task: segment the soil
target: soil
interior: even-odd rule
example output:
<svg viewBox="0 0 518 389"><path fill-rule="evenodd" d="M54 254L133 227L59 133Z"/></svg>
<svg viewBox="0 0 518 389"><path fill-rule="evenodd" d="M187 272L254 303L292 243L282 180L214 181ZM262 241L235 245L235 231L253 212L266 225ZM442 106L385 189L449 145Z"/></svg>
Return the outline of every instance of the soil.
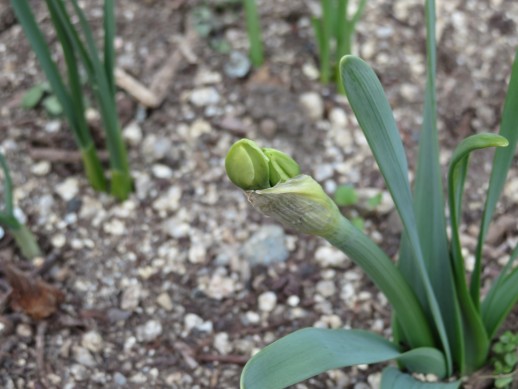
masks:
<svg viewBox="0 0 518 389"><path fill-rule="evenodd" d="M364 199L381 192L383 203L371 212L359 206L342 210L349 215L363 215L366 232L391 256L396 257L401 228L382 179L345 98L315 79L319 61L309 18L318 1L258 1L267 63L241 78L228 77L229 53L216 50L215 45L225 41L231 50L246 54L247 42L242 10L231 1L129 0L117 3L117 66L147 86L166 60L179 46L177 37L187 39L191 60L184 54L162 105L148 110L123 89L118 92L119 111L136 188L130 199L120 204L105 194L95 193L86 182L71 134L63 120L49 116L44 109L23 110L19 102L28 89L45 79L19 25L8 14L8 1L0 3L0 146L6 154L15 186L15 200L42 246L45 258L34 264L25 263L8 234L0 240L1 258L58 288L66 297L56 313L46 320L35 320L0 303L0 386L4 388L238 388L240 371L252 353L281 336L306 326L363 328L391 337L389 305L358 267L322 240L275 228L275 223L259 214L225 176L223 161L229 146L240 137L255 139L262 145L283 150L300 162L303 171L314 176L331 195L339 184L353 185ZM514 53L518 43L518 3L511 0L438 0L438 98L441 163L446 166L454 146L465 136L485 131L497 131ZM423 1L394 2L371 0L359 24L353 50L373 66L381 80L395 113L412 171L415 165L425 83L425 41ZM518 215L518 164L514 161L488 244L484 272L485 291L518 239L516 224L508 221ZM472 159L466 190L462 235L469 263L473 255L492 153L480 153ZM356 367L328 372L300 384L295 388L378 388L382 365ZM267 251L279 258L274 264L254 264L253 245L258 233L281 242ZM213 13L210 38L199 36L191 21L204 3ZM100 32L102 17L101 0L82 2L96 32ZM57 41L42 1L34 3L37 17L51 43ZM105 145L99 123L94 117L91 123L99 147ZM510 315L506 328L518 330L518 310ZM312 105L306 107L299 97L306 96Z"/></svg>

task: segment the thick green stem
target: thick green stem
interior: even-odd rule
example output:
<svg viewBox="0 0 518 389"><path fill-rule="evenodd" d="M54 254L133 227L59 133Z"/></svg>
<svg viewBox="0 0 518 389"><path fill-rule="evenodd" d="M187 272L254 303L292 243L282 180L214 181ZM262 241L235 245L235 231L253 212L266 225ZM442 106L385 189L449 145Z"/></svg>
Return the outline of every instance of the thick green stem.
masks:
<svg viewBox="0 0 518 389"><path fill-rule="evenodd" d="M320 70L321 82L324 84L328 84L330 80L331 63L330 52L330 43L332 34L333 22L332 5L330 0L321 0L322 16L320 27L321 36L319 45L320 49Z"/></svg>
<svg viewBox="0 0 518 389"><path fill-rule="evenodd" d="M420 305L415 295L397 267L375 243L342 216L336 229L324 237L332 244L341 250L366 272L369 277L386 296L396 313L397 317L405 336L412 348L428 346L435 346L434 338L428 322Z"/></svg>
<svg viewBox="0 0 518 389"><path fill-rule="evenodd" d="M244 0L245 12L246 24L248 36L250 47L250 51L249 55L253 66L257 68L263 64L263 48L261 38L261 31L257 9L255 0Z"/></svg>
<svg viewBox="0 0 518 389"><path fill-rule="evenodd" d="M81 154L86 175L89 182L93 189L97 191L106 192L107 190L107 185L102 166L93 143L92 143L86 148L81 149Z"/></svg>
<svg viewBox="0 0 518 389"><path fill-rule="evenodd" d="M119 200L126 200L132 191L132 179L128 171L115 170L113 168L111 171L111 194Z"/></svg>
<svg viewBox="0 0 518 389"><path fill-rule="evenodd" d="M33 259L42 255L40 248L35 237L26 225L19 223L18 227L14 228L8 228L11 234L14 238L18 247L21 251L22 255L28 259Z"/></svg>

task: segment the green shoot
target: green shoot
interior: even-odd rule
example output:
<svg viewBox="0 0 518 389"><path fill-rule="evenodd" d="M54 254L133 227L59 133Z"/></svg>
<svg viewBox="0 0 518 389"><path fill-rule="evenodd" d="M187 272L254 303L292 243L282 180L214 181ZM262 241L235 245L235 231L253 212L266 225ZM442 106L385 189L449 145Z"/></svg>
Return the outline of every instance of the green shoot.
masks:
<svg viewBox="0 0 518 389"><path fill-rule="evenodd" d="M72 0L72 7L76 16L79 20L79 31L72 23L72 17L61 0L45 0L63 53L67 70L67 83L62 77L56 64L52 59L50 49L37 23L27 0L12 0L11 3L19 20L48 80L57 101L61 107L81 153L87 178L94 189L100 191L110 191L113 196L121 200L126 199L131 191L132 186L125 146L122 140L121 131L116 111L114 74L115 52L113 44L115 32L114 0L104 0L104 57L102 61L97 49L90 26L76 0ZM93 92L97 102L106 135L106 140L110 158L111 172L111 182L108 186L85 116L85 106L79 70L81 62L88 76L88 84ZM51 102L47 102L46 109L52 109Z"/></svg>
<svg viewBox="0 0 518 389"><path fill-rule="evenodd" d="M248 38L250 47L250 51L249 53L252 64L256 68L261 66L264 60L263 57L263 48L262 44L261 35L260 21L255 0L244 0L245 15Z"/></svg>
<svg viewBox="0 0 518 389"><path fill-rule="evenodd" d="M0 224L9 230L21 252L23 256L29 259L33 259L42 255L39 246L35 237L25 225L19 221L15 214L13 199L13 190L11 178L7 163L3 154L0 151L0 167L4 176L4 209L0 211Z"/></svg>

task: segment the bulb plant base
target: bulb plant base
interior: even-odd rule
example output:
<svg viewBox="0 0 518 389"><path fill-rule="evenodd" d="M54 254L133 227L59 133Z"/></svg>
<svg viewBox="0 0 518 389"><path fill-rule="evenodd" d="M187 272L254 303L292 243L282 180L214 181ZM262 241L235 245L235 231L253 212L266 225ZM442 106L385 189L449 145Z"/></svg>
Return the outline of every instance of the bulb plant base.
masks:
<svg viewBox="0 0 518 389"><path fill-rule="evenodd" d="M484 299L480 298L480 265L475 267L471 285L467 282L465 265L459 231L464 187L471 155L479 149L496 148L478 244L483 246L484 239L513 158L518 140L518 49L513 65L499 134L477 134L464 139L453 152L448 171L447 189L450 220L451 239L446 232L445 199L442 187L436 117L435 70L435 5L433 0L426 0L427 44L427 70L423 125L421 132L416 176L413 191L409 182L406 155L393 114L380 82L375 73L365 62L354 56L346 56L340 61L341 80L351 107L372 151L404 227L397 267L377 245L342 216L334 203L312 178L294 170L284 169L284 174L272 180L276 167L270 160L272 154L249 140L238 141L230 150L225 162L227 173L232 182L245 191L247 198L256 209L298 232L320 236L341 250L360 266L387 298L393 309L393 342L355 330L302 329L282 338L263 349L248 362L241 375L241 389L281 389L328 370L363 363L372 363L395 359L401 369L389 367L384 370L381 383L382 389L403 388L422 388L451 389L461 387L459 377L467 376L489 364L488 356L492 339L511 310L518 302L518 268L513 266L518 254L518 245L513 251L507 264L493 283ZM434 374L444 382L426 383L417 380L407 372Z"/></svg>
<svg viewBox="0 0 518 389"><path fill-rule="evenodd" d="M35 237L25 224L21 224L16 228L10 228L9 231L14 238L16 243L20 250L22 254L25 258L32 259L42 256L42 253Z"/></svg>
<svg viewBox="0 0 518 389"><path fill-rule="evenodd" d="M47 78L53 93L62 108L70 129L81 152L85 173L92 187L97 191L110 192L119 200L124 200L130 195L132 187L125 146L122 137L118 119L115 98L116 89L114 80L115 52L114 44L115 30L114 0L104 0L104 16L103 20L104 36L103 55L99 53L91 28L83 11L79 6L77 0L71 0L71 8L75 14L70 14L63 0L45 0L55 32L62 49L66 67L67 78L61 74L43 34L35 19L28 0L11 0L11 4ZM87 82L97 102L106 137L106 148L108 149L112 179L110 185L107 184L106 175L97 155L92 136L85 117L85 107L82 84L79 72L81 65L87 74ZM74 16L79 20L78 27L71 22Z"/></svg>
<svg viewBox="0 0 518 389"><path fill-rule="evenodd" d="M4 191L3 195L4 201L4 210L0 211L0 225L6 227L12 235L23 256L30 260L41 256L42 253L35 237L29 229L24 224L19 221L14 212L13 195L13 187L9 169L4 156L0 151L0 168L3 172L4 178Z"/></svg>

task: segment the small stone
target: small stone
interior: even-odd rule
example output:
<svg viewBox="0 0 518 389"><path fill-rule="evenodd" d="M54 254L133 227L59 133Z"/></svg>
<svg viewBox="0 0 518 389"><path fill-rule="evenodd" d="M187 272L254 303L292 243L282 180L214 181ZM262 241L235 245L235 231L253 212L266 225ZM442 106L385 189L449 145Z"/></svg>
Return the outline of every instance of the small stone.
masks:
<svg viewBox="0 0 518 389"><path fill-rule="evenodd" d="M190 225L186 223L180 223L176 218L172 218L167 220L162 224L163 231L173 238L178 239L184 238L189 236L189 233L191 229Z"/></svg>
<svg viewBox="0 0 518 389"><path fill-rule="evenodd" d="M83 381L88 379L90 375L90 373L88 369L84 366L79 364L73 364L70 369L71 372L75 380L79 381Z"/></svg>
<svg viewBox="0 0 518 389"><path fill-rule="evenodd" d="M165 158L171 151L172 147L172 143L170 139L163 137L158 137L154 135L148 135L144 140L142 147L142 151L144 156L147 160L153 161L157 161Z"/></svg>
<svg viewBox="0 0 518 389"><path fill-rule="evenodd" d="M334 247L328 246L322 246L317 249L315 253L315 258L318 263L324 268L328 267L332 267L339 266L343 265L347 259L346 255L342 252Z"/></svg>
<svg viewBox="0 0 518 389"><path fill-rule="evenodd" d="M334 171L333 166L329 164L318 164L315 169L314 171L314 175L313 175L315 180L321 182L333 177Z"/></svg>
<svg viewBox="0 0 518 389"><path fill-rule="evenodd" d="M130 145L134 146L138 146L141 142L143 138L143 134L140 125L135 121L133 121L127 125L123 130L123 137Z"/></svg>
<svg viewBox="0 0 518 389"><path fill-rule="evenodd" d="M42 161L33 165L32 164L31 171L32 173L37 176L43 176L47 175L50 171L51 170L51 166L50 162L46 161Z"/></svg>
<svg viewBox="0 0 518 389"><path fill-rule="evenodd" d="M220 95L214 87L202 87L204 88L199 88L192 91L190 97L190 102L194 105L198 107L204 107L209 105L213 105L217 104L220 100Z"/></svg>
<svg viewBox="0 0 518 389"><path fill-rule="evenodd" d="M224 67L224 71L227 76L231 78L242 78L246 76L250 70L251 66L251 63L247 55L241 52L237 51L230 52L229 60L225 63Z"/></svg>
<svg viewBox="0 0 518 389"><path fill-rule="evenodd" d="M509 180L508 181L504 190L504 195L510 199L513 203L518 203L518 178L513 178Z"/></svg>
<svg viewBox="0 0 518 389"><path fill-rule="evenodd" d="M246 311L245 317L246 321L250 324L258 324L260 321L260 315L256 312L252 311L248 311L247 313Z"/></svg>
<svg viewBox="0 0 518 389"><path fill-rule="evenodd" d="M56 193L65 201L69 201L77 195L79 191L79 184L77 178L69 177L63 182L57 185L55 189Z"/></svg>
<svg viewBox="0 0 518 389"><path fill-rule="evenodd" d="M225 355L229 354L232 350L232 346L229 341L229 338L228 333L222 332L221 333L217 333L214 338L214 342L213 343L214 347L220 354Z"/></svg>
<svg viewBox="0 0 518 389"><path fill-rule="evenodd" d="M16 330L16 334L21 337L25 338L29 338L32 337L32 329L30 325L24 323L20 323L22 324L17 325Z"/></svg>
<svg viewBox="0 0 518 389"><path fill-rule="evenodd" d="M208 321L204 321L201 317L195 314L191 313L187 313L184 318L184 323L185 331L188 333L193 329L203 332L212 332L213 327L212 322Z"/></svg>
<svg viewBox="0 0 518 389"><path fill-rule="evenodd" d="M329 297L335 294L336 292L336 288L334 282L330 280L325 280L318 282L318 283L316 287L317 292L324 297Z"/></svg>
<svg viewBox="0 0 518 389"><path fill-rule="evenodd" d="M59 387L62 381L61 377L59 375L52 373L51 373L47 375L47 379L50 383L56 387Z"/></svg>
<svg viewBox="0 0 518 389"><path fill-rule="evenodd" d="M178 209L180 201L182 194L182 190L180 186L174 185L176 186L171 186L165 194L157 198L153 203L153 208L158 211L174 211Z"/></svg>
<svg viewBox="0 0 518 389"><path fill-rule="evenodd" d="M57 133L61 128L61 121L59 120L53 120L48 122L47 122L44 127L44 130L49 133Z"/></svg>
<svg viewBox="0 0 518 389"><path fill-rule="evenodd" d="M322 119L324 114L324 103L321 96L317 93L313 92L308 92L303 94L299 97L299 101L303 109L306 113L309 118L315 121Z"/></svg>
<svg viewBox="0 0 518 389"><path fill-rule="evenodd" d="M125 289L122 295L121 300L121 309L129 311L133 311L138 307L141 295L141 288L140 284L136 284L129 287Z"/></svg>
<svg viewBox="0 0 518 389"><path fill-rule="evenodd" d="M149 342L154 340L162 334L162 326L159 320L149 320L143 325L137 327L136 334L137 339L142 342Z"/></svg>
<svg viewBox="0 0 518 389"><path fill-rule="evenodd" d="M236 284L235 280L230 277L227 277L222 274L216 273L211 277L209 282L205 289L205 293L210 297L217 300L221 300L230 296L233 295L236 290Z"/></svg>
<svg viewBox="0 0 518 389"><path fill-rule="evenodd" d="M171 311L173 308L173 303L169 295L169 294L164 292L159 295L156 300L158 304L159 305L164 309L167 311Z"/></svg>
<svg viewBox="0 0 518 389"><path fill-rule="evenodd" d="M222 78L221 74L202 67L198 71L194 79L194 84L197 85L203 85L216 84L221 83L222 79Z"/></svg>
<svg viewBox="0 0 518 389"><path fill-rule="evenodd" d="M277 303L277 297L275 293L270 291L269 292L265 292L261 294L258 298L258 306L261 311L266 312L271 312L275 307Z"/></svg>
<svg viewBox="0 0 518 389"><path fill-rule="evenodd" d="M286 246L286 236L283 229L276 225L267 225L258 229L243 246L241 253L246 261L252 266L261 265L269 265L286 261L289 255L289 252Z"/></svg>
<svg viewBox="0 0 518 389"><path fill-rule="evenodd" d="M152 166L152 173L154 177L161 179L168 179L172 178L173 174L173 170L169 167L165 165L161 164L156 164Z"/></svg>
<svg viewBox="0 0 518 389"><path fill-rule="evenodd" d="M147 378L146 375L141 372L137 372L137 373L132 376L131 376L130 380L132 383L139 384L143 384L147 382Z"/></svg>
<svg viewBox="0 0 518 389"><path fill-rule="evenodd" d="M117 236L120 236L124 234L126 230L126 226L125 225L121 220L117 219L112 219L103 224L103 229L106 233Z"/></svg>
<svg viewBox="0 0 518 389"><path fill-rule="evenodd" d="M63 248L66 242L66 238L64 234L58 233L51 238L51 242L52 246L56 248Z"/></svg>
<svg viewBox="0 0 518 389"><path fill-rule="evenodd" d="M127 382L127 380L125 376L119 372L115 372L113 375L113 382L118 386L125 386Z"/></svg>
<svg viewBox="0 0 518 389"><path fill-rule="evenodd" d="M98 364L97 363L91 353L85 348L77 345L73 347L73 356L75 361L82 365L89 367L94 367Z"/></svg>
<svg viewBox="0 0 518 389"><path fill-rule="evenodd" d="M191 245L188 255L189 262L195 264L200 263L204 263L206 259L206 249L204 246L197 244L199 245Z"/></svg>
<svg viewBox="0 0 518 389"><path fill-rule="evenodd" d="M302 68L303 73L308 79L312 80L316 80L320 77L320 73L318 69L314 64L310 63L305 63Z"/></svg>
<svg viewBox="0 0 518 389"><path fill-rule="evenodd" d="M300 300L299 296L295 295L292 295L288 297L287 302L289 306L294 307L298 306L300 302Z"/></svg>
<svg viewBox="0 0 518 389"><path fill-rule="evenodd" d="M103 340L101 336L98 332L94 331L89 331L83 335L81 342L82 346L88 350L95 353L100 352L103 348L104 345Z"/></svg>
<svg viewBox="0 0 518 389"><path fill-rule="evenodd" d="M202 134L206 134L211 132L212 128L211 124L205 120L201 119L196 119L191 125L189 129L189 136L193 138L197 138L201 136Z"/></svg>
<svg viewBox="0 0 518 389"><path fill-rule="evenodd" d="M345 112L342 108L335 107L330 111L329 115L329 119L332 125L341 129L342 129L346 128L347 124L347 116Z"/></svg>

